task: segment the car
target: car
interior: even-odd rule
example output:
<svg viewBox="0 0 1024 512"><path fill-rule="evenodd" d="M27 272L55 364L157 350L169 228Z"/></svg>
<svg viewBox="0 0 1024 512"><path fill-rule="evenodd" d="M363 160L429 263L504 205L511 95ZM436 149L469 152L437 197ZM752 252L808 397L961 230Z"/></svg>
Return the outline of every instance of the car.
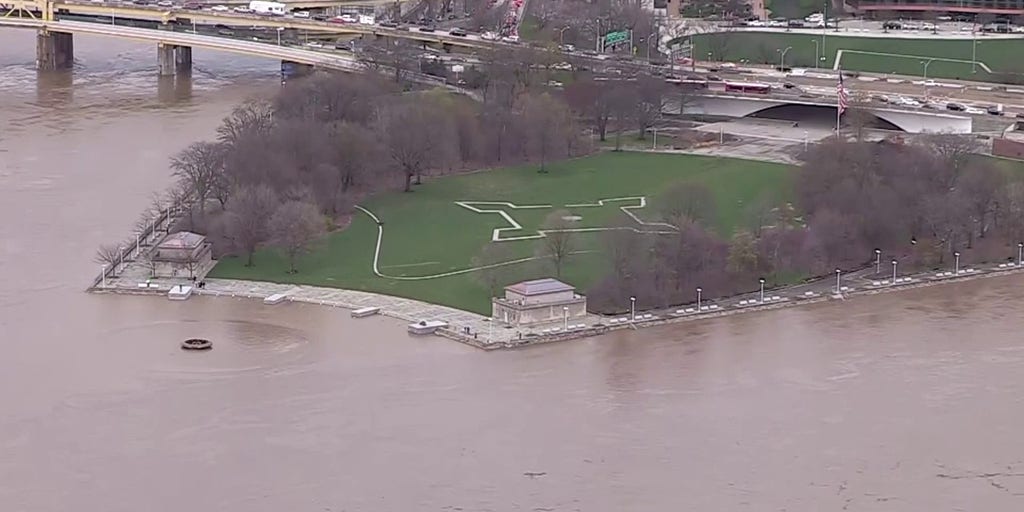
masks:
<svg viewBox="0 0 1024 512"><path fill-rule="evenodd" d="M246 6L237 6L232 9L232 10L237 13L247 14L252 13L252 10L250 9Z"/></svg>
<svg viewBox="0 0 1024 512"><path fill-rule="evenodd" d="M884 95L872 95L871 98L876 101L883 103L888 103L890 102L890 98L888 96Z"/></svg>
<svg viewBox="0 0 1024 512"><path fill-rule="evenodd" d="M887 21L882 24L883 29L888 30L899 30L903 28L902 23L895 21Z"/></svg>
<svg viewBox="0 0 1024 512"><path fill-rule="evenodd" d="M566 71L571 71L573 68L572 64L566 62L562 62L551 65L551 69Z"/></svg>
<svg viewBox="0 0 1024 512"><path fill-rule="evenodd" d="M929 79L922 82L922 84L926 87L938 87L938 83L934 80L933 79Z"/></svg>
<svg viewBox="0 0 1024 512"><path fill-rule="evenodd" d="M327 15L319 13L318 14L314 14L312 15L312 19L316 21L327 21L328 19Z"/></svg>
<svg viewBox="0 0 1024 512"><path fill-rule="evenodd" d="M965 111L967 107L964 105L959 103L953 102L951 102L946 104L946 109L952 111Z"/></svg>
<svg viewBox="0 0 1024 512"><path fill-rule="evenodd" d="M467 36L467 32L465 30L458 28L454 28L449 31L449 35L457 37L465 37Z"/></svg>
<svg viewBox="0 0 1024 512"><path fill-rule="evenodd" d="M355 15L346 13L341 15L337 17L341 19L345 22L348 23L357 23L358 19Z"/></svg>
<svg viewBox="0 0 1024 512"><path fill-rule="evenodd" d="M182 8L188 10L200 10L204 7L201 3L193 1L183 3Z"/></svg>
<svg viewBox="0 0 1024 512"><path fill-rule="evenodd" d="M378 25L385 28L390 28L394 29L399 27L398 23L388 20L387 20L380 22Z"/></svg>
<svg viewBox="0 0 1024 512"><path fill-rule="evenodd" d="M305 46L313 48L322 48L324 47L323 43L322 43L318 41L310 41L305 43Z"/></svg>
<svg viewBox="0 0 1024 512"><path fill-rule="evenodd" d="M210 8L211 11L220 12L225 12L230 10L228 6L222 5L215 5Z"/></svg>
<svg viewBox="0 0 1024 512"><path fill-rule="evenodd" d="M986 111L982 109L975 107L968 106L964 108L963 112L968 114L977 115L982 115L986 113Z"/></svg>
<svg viewBox="0 0 1024 512"><path fill-rule="evenodd" d="M986 109L988 114L992 115L1001 116L1003 115L1003 105L991 105Z"/></svg>
<svg viewBox="0 0 1024 512"><path fill-rule="evenodd" d="M294 18L307 19L309 19L311 16L309 11L303 11L305 10L301 11L295 11L291 13Z"/></svg>
<svg viewBox="0 0 1024 512"><path fill-rule="evenodd" d="M563 52L574 52L576 49L574 45L570 44L561 44L560 46L559 44L559 49Z"/></svg>
<svg viewBox="0 0 1024 512"><path fill-rule="evenodd" d="M1024 112L1018 112L1020 113L1016 113L1015 117L1019 119L1024 119Z"/></svg>
<svg viewBox="0 0 1024 512"><path fill-rule="evenodd" d="M330 18L328 21L332 23L345 24L350 22L346 20L346 18L342 16L337 16Z"/></svg>
<svg viewBox="0 0 1024 512"><path fill-rule="evenodd" d="M436 31L435 27L431 25L425 25L427 26L423 26L419 27L419 31L422 32L432 33Z"/></svg>
<svg viewBox="0 0 1024 512"><path fill-rule="evenodd" d="M143 6L150 5L150 2L147 0L132 0L133 5L138 5Z"/></svg>
<svg viewBox="0 0 1024 512"><path fill-rule="evenodd" d="M161 7L173 7L174 5L172 1L168 0L161 0L157 2L157 5Z"/></svg>

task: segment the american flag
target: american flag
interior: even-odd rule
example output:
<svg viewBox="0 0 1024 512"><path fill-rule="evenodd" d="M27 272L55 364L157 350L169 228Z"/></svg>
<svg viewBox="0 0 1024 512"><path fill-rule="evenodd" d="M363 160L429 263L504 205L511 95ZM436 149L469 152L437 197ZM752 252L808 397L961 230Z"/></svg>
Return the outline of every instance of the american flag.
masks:
<svg viewBox="0 0 1024 512"><path fill-rule="evenodd" d="M842 71L839 69L838 82L836 88L837 97L838 97L837 103L838 115L840 115L848 108L848 93L844 86Z"/></svg>

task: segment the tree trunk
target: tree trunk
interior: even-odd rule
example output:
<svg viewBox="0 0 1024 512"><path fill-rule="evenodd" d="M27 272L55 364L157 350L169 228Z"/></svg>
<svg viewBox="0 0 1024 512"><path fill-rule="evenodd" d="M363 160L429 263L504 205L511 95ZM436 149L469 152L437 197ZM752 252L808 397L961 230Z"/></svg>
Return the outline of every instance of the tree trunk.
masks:
<svg viewBox="0 0 1024 512"><path fill-rule="evenodd" d="M251 267L254 265L253 261L254 251L250 249L247 253L247 261L245 265L247 267Z"/></svg>
<svg viewBox="0 0 1024 512"><path fill-rule="evenodd" d="M407 172L405 174L405 179L404 192L410 192L411 190L411 182L412 174Z"/></svg>

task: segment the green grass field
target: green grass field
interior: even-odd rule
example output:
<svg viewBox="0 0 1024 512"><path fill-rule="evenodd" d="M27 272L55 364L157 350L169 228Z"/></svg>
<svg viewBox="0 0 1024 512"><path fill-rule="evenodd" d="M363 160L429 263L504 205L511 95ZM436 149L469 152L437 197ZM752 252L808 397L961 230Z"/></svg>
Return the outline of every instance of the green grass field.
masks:
<svg viewBox="0 0 1024 512"><path fill-rule="evenodd" d="M787 198L792 168L782 165L734 159L680 155L606 152L595 156L552 164L548 174L536 173L536 167L518 167L430 180L410 193L388 192L371 198L361 204L380 218L384 226L379 265L380 273L395 277L422 277L474 267L472 260L490 240L494 229L508 225L498 214L480 214L455 204L459 201L505 201L520 205L549 205L553 207L527 210L504 208L524 229L503 236L534 235L548 213L563 208L580 217L577 227L606 227L627 217L616 205L566 208L570 204L592 203L602 199L643 196L652 199L674 182L690 179L704 184L713 192L717 205L715 228L727 236L741 220L743 207L764 192ZM489 292L469 272L447 277L410 280L377 277L371 270L378 228L368 216L358 211L348 229L329 235L321 248L300 261L298 274L287 274L285 261L272 250L260 251L255 258L256 266L248 268L237 258L224 258L216 267L210 277L250 279L348 288L413 298L483 313L489 312ZM601 277L605 258L596 252L572 256L566 264L563 278L583 289ZM508 241L512 257L528 257L534 254L537 240ZM599 233L580 233L577 238L579 250L600 250ZM550 267L538 262L519 264L522 278L540 277ZM651 207L632 212L645 221L658 219Z"/></svg>
<svg viewBox="0 0 1024 512"><path fill-rule="evenodd" d="M922 60L935 59L928 67L928 77L986 81L998 81L1001 77L991 75L978 65L972 74L972 40L841 37L827 33L822 54L827 58L819 65L832 69L838 49L845 50L841 62L843 70L850 70L918 76L923 74ZM755 63L779 65L779 49L791 47L786 56L786 65L798 67L814 67L815 41L822 47L822 35L756 32L729 32L729 33L694 35L695 53L701 61L705 59L710 51L713 60L739 61L744 59ZM976 49L978 61L988 66L994 74L1005 73L1024 73L1024 62L1016 52L1024 50L1024 39L988 39L979 36ZM902 55L894 56L854 53L858 51Z"/></svg>

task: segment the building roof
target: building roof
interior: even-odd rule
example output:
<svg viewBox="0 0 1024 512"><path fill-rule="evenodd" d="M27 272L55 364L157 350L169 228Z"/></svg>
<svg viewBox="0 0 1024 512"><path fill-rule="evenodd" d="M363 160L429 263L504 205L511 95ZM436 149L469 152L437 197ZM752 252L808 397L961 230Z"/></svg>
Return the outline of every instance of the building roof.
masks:
<svg viewBox="0 0 1024 512"><path fill-rule="evenodd" d="M185 231L181 231L168 235L158 246L159 249L193 249L201 245L205 242L205 236L194 233Z"/></svg>
<svg viewBox="0 0 1024 512"><path fill-rule="evenodd" d="M531 296L575 290L573 286L551 278L544 278L535 280L525 281L508 286L504 289L526 296Z"/></svg>

